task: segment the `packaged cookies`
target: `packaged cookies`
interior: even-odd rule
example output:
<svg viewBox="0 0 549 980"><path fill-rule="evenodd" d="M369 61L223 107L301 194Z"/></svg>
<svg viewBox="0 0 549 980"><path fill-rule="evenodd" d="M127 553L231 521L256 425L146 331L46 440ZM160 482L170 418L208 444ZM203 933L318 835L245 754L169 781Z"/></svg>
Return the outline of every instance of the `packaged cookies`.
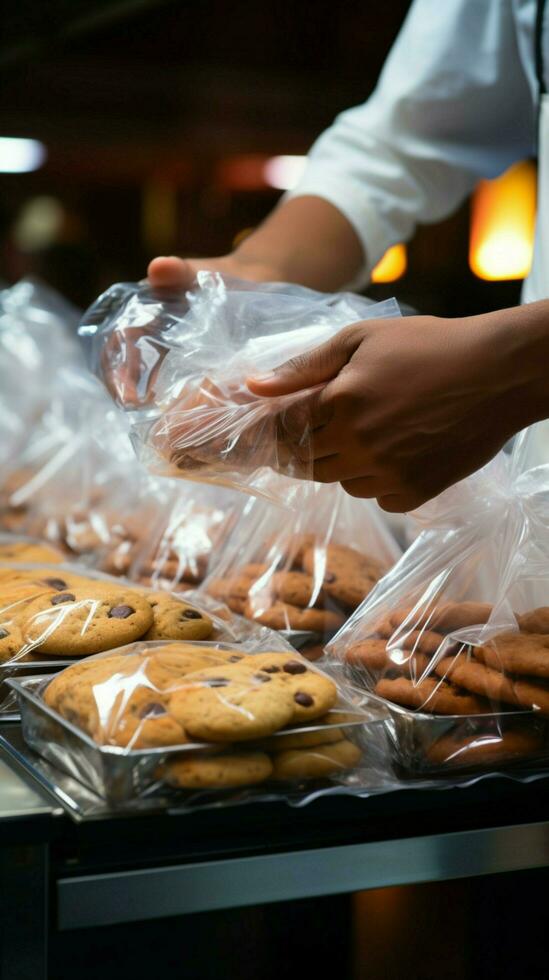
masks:
<svg viewBox="0 0 549 980"><path fill-rule="evenodd" d="M266 400L252 394L246 384L249 376L271 370L288 359L320 344L351 323L374 317L398 316L395 300L377 304L351 294L329 295L287 284L253 284L224 279L219 273L200 271L193 289L184 294L151 289L148 284L117 284L101 296L85 315L80 332L89 345L92 367L101 377L119 405L132 413L133 436L143 461L154 473L234 487L258 495L267 495L287 505L294 493L300 500L305 489L298 483L274 483L265 478L270 469L292 478L310 475L308 419L302 419L296 436L295 418L287 419L288 409L301 398L301 394Z"/></svg>
<svg viewBox="0 0 549 980"><path fill-rule="evenodd" d="M359 606L401 553L376 505L349 497L339 485L311 484L306 504L296 513L282 515L279 508L259 499L250 502L216 560L212 560L209 575L200 590L226 604L235 612L272 629L300 634L300 649L310 648L312 657L318 655L324 643L338 631L352 612Z"/></svg>
<svg viewBox="0 0 549 980"><path fill-rule="evenodd" d="M392 719L390 733L397 761L410 771L473 769L535 763L546 756L549 707L549 531L545 511L547 477L543 468L527 469L528 449L532 433L526 432L517 440L512 455L499 454L491 463L419 510L417 517L424 527L412 546L330 644L327 651L344 663L347 673L387 706Z"/></svg>
<svg viewBox="0 0 549 980"><path fill-rule="evenodd" d="M148 773L147 787L156 780L160 787L190 791L235 789L265 784L275 787L331 780L346 782L361 765L364 752L364 724L371 717L359 707L352 692L275 637L272 650L246 643L241 645L183 642L139 642L73 663L52 678L28 679L37 697L21 698L23 731L34 748L51 759L68 761L72 773L79 771L81 753L85 751L84 781L90 782L92 768L105 796L123 791L134 796L145 769ZM112 753L117 753L112 785L108 773ZM121 764L120 750L128 763Z"/></svg>

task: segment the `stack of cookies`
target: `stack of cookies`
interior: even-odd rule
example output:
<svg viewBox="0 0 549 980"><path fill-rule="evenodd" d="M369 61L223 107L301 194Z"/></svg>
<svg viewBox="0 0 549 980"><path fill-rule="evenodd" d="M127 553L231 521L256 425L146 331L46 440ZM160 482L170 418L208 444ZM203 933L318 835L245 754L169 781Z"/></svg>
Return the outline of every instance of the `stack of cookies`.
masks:
<svg viewBox="0 0 549 980"><path fill-rule="evenodd" d="M436 764L467 765L485 765L539 754L543 747L543 732L538 723L532 730L529 717L523 722L515 715L508 725L500 719L495 733L493 718L495 714L536 711L541 716L549 716L549 608L545 607L517 616L518 631L508 631L492 636L489 642L479 646L453 641L451 634L487 623L493 610L489 604L464 602L444 604L426 614L413 614L411 608L396 609L377 623L367 638L349 646L345 653L347 662L356 667L365 668L369 685L378 696L397 705L427 714L453 716L480 716L465 732L462 725L433 744L428 752L428 759Z"/></svg>
<svg viewBox="0 0 549 980"><path fill-rule="evenodd" d="M187 747L187 751L170 755L158 775L169 784L189 789L231 787L259 783L269 779L288 780L326 777L356 766L362 750L345 736L342 727L334 727L330 712L339 697L335 683L296 654L270 652L248 654L235 649L205 648L192 644L176 643L129 653L89 659L66 669L47 685L43 698L49 707L91 736L98 744L122 746L129 749ZM276 736L277 732L298 725L308 730ZM195 743L208 743L209 751L189 751ZM336 714L335 720L344 723L345 717Z"/></svg>
<svg viewBox="0 0 549 980"><path fill-rule="evenodd" d="M225 603L234 611L276 630L302 630L317 634L322 641L334 635L370 591L387 569L377 560L345 544L326 544L313 534L297 534L289 539L283 551L279 551L275 560L268 563L256 562L232 568L222 576L208 579L205 586L209 594ZM268 542L264 550L267 554L270 546Z"/></svg>
<svg viewBox="0 0 549 980"><path fill-rule="evenodd" d="M169 593L138 590L124 584L96 579L57 567L34 567L30 569L5 564L0 567L0 662L23 659L32 661L38 657L55 658L74 658L85 657L141 640L209 640L216 637L215 623L205 612ZM32 556L36 562L46 557L37 545Z"/></svg>

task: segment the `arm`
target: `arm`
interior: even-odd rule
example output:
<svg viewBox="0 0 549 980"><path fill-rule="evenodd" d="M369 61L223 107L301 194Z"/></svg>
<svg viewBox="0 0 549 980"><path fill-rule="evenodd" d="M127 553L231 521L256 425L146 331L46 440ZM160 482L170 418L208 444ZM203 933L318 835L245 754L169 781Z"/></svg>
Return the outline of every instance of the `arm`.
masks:
<svg viewBox="0 0 549 980"><path fill-rule="evenodd" d="M327 291L366 284L371 270L389 246L410 239L418 222L438 221L459 205L480 177L492 177L531 153L534 124L534 104L517 50L515 25L509 0L415 0L391 52L374 93L366 103L341 114L310 150L308 168L296 189L286 196L266 221L229 256L201 260L155 259L148 270L152 284L189 286L199 268L211 268L252 280L287 280Z"/></svg>
<svg viewBox="0 0 549 980"><path fill-rule="evenodd" d="M285 433L302 433L305 418L312 428L313 479L322 482L340 482L353 497L376 497L387 511L410 511L485 464L518 430L549 417L549 300L519 307L467 318L416 317L359 323L348 327L328 343L284 365L267 377L251 379L248 386L257 395L274 396L303 390L302 398L293 403L282 420ZM320 385L314 392L304 390Z"/></svg>

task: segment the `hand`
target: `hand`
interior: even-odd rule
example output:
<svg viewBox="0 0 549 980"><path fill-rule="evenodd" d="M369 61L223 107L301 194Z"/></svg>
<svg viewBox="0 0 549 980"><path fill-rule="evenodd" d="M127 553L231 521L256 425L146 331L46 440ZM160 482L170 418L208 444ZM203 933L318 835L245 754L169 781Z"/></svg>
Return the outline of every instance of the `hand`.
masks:
<svg viewBox="0 0 549 980"><path fill-rule="evenodd" d="M196 277L197 272L201 270L217 271L225 275L252 281L275 281L281 278L274 268L259 262L249 261L239 258L238 251L232 254L216 258L194 259L184 259L176 257L158 257L152 260L148 267L147 274L150 284L155 288L163 288L187 290L191 288Z"/></svg>
<svg viewBox="0 0 549 980"><path fill-rule="evenodd" d="M281 366L270 375L248 380L251 392L270 397L321 385L320 389L306 393L285 412L284 430L299 437L306 419L312 430L313 479L322 482L338 482L354 497L376 497L385 511L404 512L415 508L487 462L512 435L548 411L539 398L542 373L537 378L531 349L524 351L529 331L519 323L521 313L545 305L544 320L547 324L547 304L535 304L521 309L458 319L446 319L426 316L362 322L351 326L320 347Z"/></svg>

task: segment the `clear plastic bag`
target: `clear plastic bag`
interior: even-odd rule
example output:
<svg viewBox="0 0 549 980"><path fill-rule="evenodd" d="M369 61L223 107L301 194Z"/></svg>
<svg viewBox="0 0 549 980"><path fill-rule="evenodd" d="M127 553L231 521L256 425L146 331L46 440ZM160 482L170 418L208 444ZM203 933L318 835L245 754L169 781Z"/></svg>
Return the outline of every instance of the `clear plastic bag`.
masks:
<svg viewBox="0 0 549 980"><path fill-rule="evenodd" d="M338 484L329 485L311 484L300 509L281 516L280 510L267 501L258 499L248 501L224 547L210 564L210 572L201 589L225 603L234 611L271 628L302 634L301 643L308 656L320 656L324 643L338 630L379 579L400 556L400 549L385 524L383 512L374 503L349 497Z"/></svg>
<svg viewBox="0 0 549 980"><path fill-rule="evenodd" d="M48 287L32 279L24 279L14 286L0 291L0 462L3 467L10 465L12 457L26 440L31 429L48 405L59 369L68 364L84 364L76 333L79 312Z"/></svg>
<svg viewBox="0 0 549 980"><path fill-rule="evenodd" d="M351 676L385 703L392 717L391 733L395 758L407 771L422 772L481 767L488 769L547 756L547 717L549 713L549 466L527 468L533 432L528 429L516 442L511 457L501 452L491 463L415 512L422 530L406 554L381 581L329 645L328 652L346 664Z"/></svg>
<svg viewBox="0 0 549 980"><path fill-rule="evenodd" d="M199 272L196 287L184 296L152 291L147 284L119 284L104 293L85 315L79 332L89 341L93 368L103 379L117 403L132 413L132 433L137 452L148 468L157 473L234 487L254 494L272 496L278 485L265 479L265 470L275 470L289 477L310 477L311 471L307 418L297 432L288 433L284 413L303 393L271 399L257 397L247 389L246 380L252 374L263 373L333 337L341 328L364 319L399 316L395 300L376 304L352 294L329 295L286 284L255 284L222 278L219 273ZM287 485L279 500L287 504L290 491Z"/></svg>
<svg viewBox="0 0 549 980"><path fill-rule="evenodd" d="M157 791L211 792L260 787L276 797L304 785L325 789L327 785L352 785L365 763L364 724L372 720L372 712L361 707L360 700L347 684L310 665L279 638L271 636L271 647L257 642L242 644L138 643L74 664L53 678L37 679L21 699L23 733L33 748L91 786L99 795L118 803Z"/></svg>

